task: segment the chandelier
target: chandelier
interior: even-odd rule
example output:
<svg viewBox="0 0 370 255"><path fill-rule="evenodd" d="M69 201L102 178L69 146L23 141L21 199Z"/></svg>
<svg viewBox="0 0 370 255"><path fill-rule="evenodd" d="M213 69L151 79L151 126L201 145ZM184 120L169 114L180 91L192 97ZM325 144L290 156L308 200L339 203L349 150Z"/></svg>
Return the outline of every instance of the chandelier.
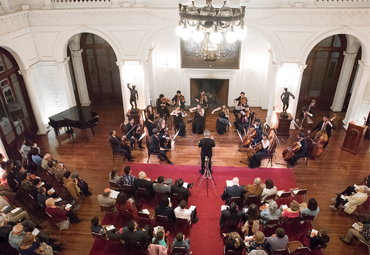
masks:
<svg viewBox="0 0 370 255"><path fill-rule="evenodd" d="M215 8L212 4L212 0L206 0L206 5L202 7L196 7L193 0L190 6L179 4L179 13L180 19L179 24L176 29L176 34L186 41L192 38L193 41L198 44L196 55L201 57L205 60L213 61L218 60L220 56L225 56L225 41L232 44L239 40L241 41L245 39L247 35L247 28L244 24L245 6L234 8L229 7L226 0L221 8Z"/></svg>

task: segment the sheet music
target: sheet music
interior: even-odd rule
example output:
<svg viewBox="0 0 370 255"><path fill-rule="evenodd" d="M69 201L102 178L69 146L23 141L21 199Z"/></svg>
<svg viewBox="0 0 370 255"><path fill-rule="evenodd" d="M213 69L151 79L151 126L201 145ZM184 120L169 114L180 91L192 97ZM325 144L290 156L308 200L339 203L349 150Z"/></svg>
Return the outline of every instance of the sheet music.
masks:
<svg viewBox="0 0 370 255"><path fill-rule="evenodd" d="M277 194L280 198L281 194L285 191L278 191Z"/></svg>
<svg viewBox="0 0 370 255"><path fill-rule="evenodd" d="M111 190L111 192L110 197L114 199L117 199L117 197L119 193L118 191Z"/></svg>
<svg viewBox="0 0 370 255"><path fill-rule="evenodd" d="M183 187L187 188L188 187L188 183L186 182L184 182L183 185Z"/></svg>
<svg viewBox="0 0 370 255"><path fill-rule="evenodd" d="M48 190L53 194L55 191L55 190L56 189L52 188Z"/></svg>
<svg viewBox="0 0 370 255"><path fill-rule="evenodd" d="M189 208L189 210L194 211L194 210L196 207L197 206L191 205Z"/></svg>
<svg viewBox="0 0 370 255"><path fill-rule="evenodd" d="M61 199L60 197L56 199L55 202L58 202L62 201L62 197Z"/></svg>
<svg viewBox="0 0 370 255"><path fill-rule="evenodd" d="M68 204L64 207L67 209L72 207L72 205L70 204Z"/></svg>
<svg viewBox="0 0 370 255"><path fill-rule="evenodd" d="M106 228L107 231L114 230L115 229L114 225L110 225L107 227Z"/></svg>
<svg viewBox="0 0 370 255"><path fill-rule="evenodd" d="M221 211L228 209L229 209L229 206L227 205L222 205L221 207Z"/></svg>
<svg viewBox="0 0 370 255"><path fill-rule="evenodd" d="M37 228L35 228L32 233L32 235L36 236L40 233L40 229L39 231Z"/></svg>
<svg viewBox="0 0 370 255"><path fill-rule="evenodd" d="M147 210L149 209L142 209L142 213L150 215L149 214L151 213Z"/></svg>

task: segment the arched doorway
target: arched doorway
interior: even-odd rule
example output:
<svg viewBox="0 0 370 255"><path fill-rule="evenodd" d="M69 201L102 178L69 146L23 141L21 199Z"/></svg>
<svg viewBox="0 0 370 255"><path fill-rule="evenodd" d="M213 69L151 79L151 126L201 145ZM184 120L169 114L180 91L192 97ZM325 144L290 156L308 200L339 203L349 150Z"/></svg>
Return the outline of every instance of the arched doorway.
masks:
<svg viewBox="0 0 370 255"><path fill-rule="evenodd" d="M119 69L117 65L116 66L117 59L114 51L110 44L101 37L97 35L89 33L84 33L81 35L80 44L82 50L83 48L82 57L86 81L90 99L92 102L100 100L98 101L122 102L122 95Z"/></svg>
<svg viewBox="0 0 370 255"><path fill-rule="evenodd" d="M330 106L332 105L339 77L342 67L344 57L343 53L347 48L347 40L345 35L341 34L335 35L326 38L320 42L312 49L307 58L306 62L307 66L303 74L297 109L297 116L299 116L299 112L302 107L310 105L312 100L316 100L316 108L319 108L323 110L329 110Z"/></svg>
<svg viewBox="0 0 370 255"><path fill-rule="evenodd" d="M18 73L19 67L12 55L6 50L0 47L0 127L0 137L9 157L16 155L17 151L17 145L21 137L32 137L37 131L37 127L22 76Z"/></svg>

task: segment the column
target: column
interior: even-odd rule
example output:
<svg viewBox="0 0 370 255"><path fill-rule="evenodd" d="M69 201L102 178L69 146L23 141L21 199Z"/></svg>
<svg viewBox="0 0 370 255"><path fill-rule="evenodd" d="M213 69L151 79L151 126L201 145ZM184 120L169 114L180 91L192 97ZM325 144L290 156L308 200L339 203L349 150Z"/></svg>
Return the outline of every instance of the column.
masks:
<svg viewBox="0 0 370 255"><path fill-rule="evenodd" d="M9 3L9 1L7 0L0 0L1 5L2 9L6 12L13 12L14 10L15 9L11 9Z"/></svg>
<svg viewBox="0 0 370 255"><path fill-rule="evenodd" d="M357 53L348 53L344 51L343 53L345 57L343 63L338 81L338 82L335 94L331 108L332 111L337 112L342 110L343 104L346 94L354 63L355 59L356 59Z"/></svg>
<svg viewBox="0 0 370 255"><path fill-rule="evenodd" d="M276 123L277 122L273 120L275 113L274 114L275 109L274 104L274 100L276 96L276 81L277 73L278 71L281 66L281 64L277 64L273 61L274 57L274 55L273 50L269 49L269 64L268 69L267 78L266 82L269 87L270 95L269 93L267 112L266 123L271 126L272 123Z"/></svg>
<svg viewBox="0 0 370 255"><path fill-rule="evenodd" d="M74 72L76 80L76 83L80 99L81 106L87 106L91 104L91 102L89 98L89 95L87 86L86 81L83 64L82 57L83 48L78 50L71 50L71 54Z"/></svg>
<svg viewBox="0 0 370 255"><path fill-rule="evenodd" d="M131 106L129 102L130 94L130 93L127 87L125 75L127 73L125 69L126 69L125 65L125 61L119 61L121 62L116 62L116 63L119 68L120 77L122 94L123 102L123 109L124 115L125 117L129 109L131 109ZM125 118L125 123L127 123L127 118ZM139 97L140 99L140 94Z"/></svg>
<svg viewBox="0 0 370 255"><path fill-rule="evenodd" d="M51 0L44 0L44 7L43 5L42 9L51 9L52 7L52 5Z"/></svg>
<svg viewBox="0 0 370 255"><path fill-rule="evenodd" d="M144 92L143 97L142 97L144 101L144 107L146 107L148 105L150 105L150 89L149 72L149 63L147 62L143 62L141 63L144 73L143 91Z"/></svg>
<svg viewBox="0 0 370 255"><path fill-rule="evenodd" d="M47 132L46 128L47 118L45 111L43 99L43 94L39 84L40 79L36 64L34 66L26 70L20 70L19 72L23 77L29 98L34 116L38 127L38 134L46 134ZM44 116L45 120L42 120Z"/></svg>
<svg viewBox="0 0 370 255"><path fill-rule="evenodd" d="M67 106L67 108L70 108L76 105L76 101L73 89L70 72L69 73L68 61L70 61L70 57L68 57L62 62L58 62L57 64L59 76L61 81L61 85L62 85L64 89Z"/></svg>
<svg viewBox="0 0 370 255"><path fill-rule="evenodd" d="M363 61L359 60L359 69L351 97L346 115L343 121L344 127L346 128L348 127L348 123L352 121L363 124L364 122L364 117L367 118L370 108L370 73L370 66L365 65Z"/></svg>

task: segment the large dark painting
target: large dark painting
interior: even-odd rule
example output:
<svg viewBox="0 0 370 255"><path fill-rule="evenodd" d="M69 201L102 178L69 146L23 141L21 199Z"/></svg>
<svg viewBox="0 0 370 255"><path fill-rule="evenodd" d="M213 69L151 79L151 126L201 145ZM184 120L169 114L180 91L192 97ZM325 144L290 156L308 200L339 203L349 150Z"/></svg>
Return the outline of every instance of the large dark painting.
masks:
<svg viewBox="0 0 370 255"><path fill-rule="evenodd" d="M185 41L180 38L181 54L182 68L205 68L210 69L208 68L215 69L239 69L239 63L241 43L240 41L235 41L237 42L231 44L226 42L222 43L221 42L222 46L225 50L225 57L221 56L219 60L211 61L207 61L200 57L196 57L197 45L199 48L199 44L190 39L190 40Z"/></svg>

